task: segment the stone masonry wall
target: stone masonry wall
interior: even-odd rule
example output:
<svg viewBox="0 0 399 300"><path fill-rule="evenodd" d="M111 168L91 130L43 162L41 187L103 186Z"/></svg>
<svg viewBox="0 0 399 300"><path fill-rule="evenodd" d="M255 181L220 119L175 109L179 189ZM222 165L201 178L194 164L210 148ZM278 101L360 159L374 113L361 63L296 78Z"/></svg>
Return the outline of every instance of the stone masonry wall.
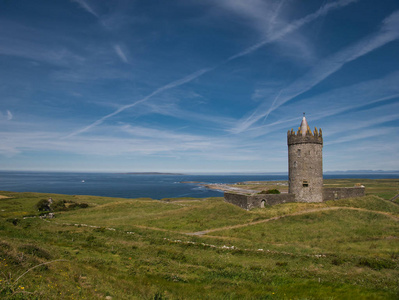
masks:
<svg viewBox="0 0 399 300"><path fill-rule="evenodd" d="M295 202L295 195L293 194L289 194L285 193L283 194L261 194L250 196L248 198L248 209L257 208L262 207L262 201L264 201L264 206L270 206L278 204L293 202Z"/></svg>
<svg viewBox="0 0 399 300"><path fill-rule="evenodd" d="M323 194L322 190L323 184L322 148L322 144L318 143L299 143L297 144L292 144L288 146L289 162L289 193L295 194L297 202L323 202Z"/></svg>
<svg viewBox="0 0 399 300"><path fill-rule="evenodd" d="M230 193L224 193L224 197L225 201L240 207L244 209L248 209L248 197L250 196L240 194Z"/></svg>
<svg viewBox="0 0 399 300"><path fill-rule="evenodd" d="M268 194L246 195L230 193L225 193L224 196L225 201L238 206L244 209L249 210L253 208L259 208L263 206L268 206L285 203L291 202L295 202L295 194Z"/></svg>
<svg viewBox="0 0 399 300"><path fill-rule="evenodd" d="M335 200L354 197L363 197L365 194L365 188L363 187L359 187L341 188L337 188L333 187L335 188L323 188L323 201L331 200Z"/></svg>

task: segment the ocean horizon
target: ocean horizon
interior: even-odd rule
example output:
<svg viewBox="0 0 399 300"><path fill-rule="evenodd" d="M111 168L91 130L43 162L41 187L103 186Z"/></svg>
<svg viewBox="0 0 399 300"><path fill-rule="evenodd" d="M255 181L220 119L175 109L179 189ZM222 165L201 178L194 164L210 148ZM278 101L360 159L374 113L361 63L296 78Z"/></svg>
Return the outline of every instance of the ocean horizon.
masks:
<svg viewBox="0 0 399 300"><path fill-rule="evenodd" d="M141 172L100 173L92 172L49 172L27 171L0 171L0 190L4 191L49 193L75 195L86 195L125 198L149 198L156 199L186 197L201 198L223 196L223 192L206 188L199 184L227 184L248 181L280 181L288 180L288 174L279 172L251 174L247 173L203 174L199 173L193 174ZM362 179L378 179L399 178L399 172L389 173L385 172L356 173L346 172L334 173L326 172L323 177L327 179L357 178Z"/></svg>

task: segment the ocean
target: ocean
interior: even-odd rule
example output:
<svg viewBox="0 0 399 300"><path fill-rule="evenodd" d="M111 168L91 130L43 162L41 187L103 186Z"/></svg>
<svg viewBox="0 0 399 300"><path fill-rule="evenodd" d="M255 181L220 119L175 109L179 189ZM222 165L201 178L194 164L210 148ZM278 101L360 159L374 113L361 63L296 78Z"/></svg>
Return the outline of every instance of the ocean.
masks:
<svg viewBox="0 0 399 300"><path fill-rule="evenodd" d="M201 175L189 174L185 175L141 174L94 173L38 172L6 171L0 171L0 190L4 191L27 192L53 193L75 195L88 195L114 197L129 198L136 198L145 197L156 199L183 197L205 198L214 196L218 197L223 196L223 192L207 189L197 183L233 183L247 181L260 181L287 180L289 176L280 174L274 175L270 174L242 175ZM325 174L324 178L328 179L335 178L368 178L372 179L391 178L398 178L399 174L386 174L372 173L370 174Z"/></svg>

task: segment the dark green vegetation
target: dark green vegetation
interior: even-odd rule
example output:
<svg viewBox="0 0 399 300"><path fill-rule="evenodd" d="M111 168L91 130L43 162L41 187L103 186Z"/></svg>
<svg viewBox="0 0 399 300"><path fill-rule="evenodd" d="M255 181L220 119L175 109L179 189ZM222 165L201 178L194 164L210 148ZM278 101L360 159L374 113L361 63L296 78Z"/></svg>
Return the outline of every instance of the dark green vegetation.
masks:
<svg viewBox="0 0 399 300"><path fill-rule="evenodd" d="M250 211L246 211L224 202L222 198L196 199L168 199L161 201L146 199L123 199L87 196L77 196L24 193L0 192L0 234L0 299L105 299L108 295L115 299L399 299L399 204L386 200L397 193L399 180L360 180L367 188L365 197L319 203L291 203ZM50 198L56 203L88 203L87 209L76 205L74 209L55 212L55 219L40 219L36 205L40 200ZM328 180L326 184L338 184Z"/></svg>
<svg viewBox="0 0 399 300"><path fill-rule="evenodd" d="M58 200L52 203L50 203L48 199L41 199L35 205L39 212L40 211L46 211L50 212L65 211L74 209L79 208L87 208L89 204L85 203L76 203L75 201L69 200Z"/></svg>

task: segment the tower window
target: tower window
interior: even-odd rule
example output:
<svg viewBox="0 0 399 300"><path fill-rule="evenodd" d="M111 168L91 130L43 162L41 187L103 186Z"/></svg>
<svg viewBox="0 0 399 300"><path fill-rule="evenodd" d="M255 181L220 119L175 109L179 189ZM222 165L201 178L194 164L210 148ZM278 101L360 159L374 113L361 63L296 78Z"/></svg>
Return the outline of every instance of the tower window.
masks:
<svg viewBox="0 0 399 300"><path fill-rule="evenodd" d="M301 149L298 149L297 152L297 156L300 157L301 157Z"/></svg>
<svg viewBox="0 0 399 300"><path fill-rule="evenodd" d="M307 180L304 180L303 183L303 187L308 187L309 185Z"/></svg>
<svg viewBox="0 0 399 300"><path fill-rule="evenodd" d="M294 165L293 165L295 169L297 166L297 161L294 161Z"/></svg>

